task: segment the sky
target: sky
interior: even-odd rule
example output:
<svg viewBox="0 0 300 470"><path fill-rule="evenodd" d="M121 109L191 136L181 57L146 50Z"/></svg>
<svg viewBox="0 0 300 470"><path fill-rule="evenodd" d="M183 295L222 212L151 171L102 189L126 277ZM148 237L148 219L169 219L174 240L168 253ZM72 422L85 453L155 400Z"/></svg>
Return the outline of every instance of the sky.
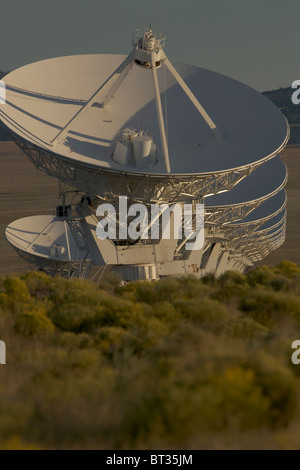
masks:
<svg viewBox="0 0 300 470"><path fill-rule="evenodd" d="M170 60L188 63L216 71L241 81L260 91L289 86L295 80L300 79L300 0L119 0L2 0L0 12L0 70L12 70L29 63L48 58L74 54L105 53L130 53L132 34L138 28L143 31L149 22L153 29L161 31L166 38L165 51Z"/></svg>

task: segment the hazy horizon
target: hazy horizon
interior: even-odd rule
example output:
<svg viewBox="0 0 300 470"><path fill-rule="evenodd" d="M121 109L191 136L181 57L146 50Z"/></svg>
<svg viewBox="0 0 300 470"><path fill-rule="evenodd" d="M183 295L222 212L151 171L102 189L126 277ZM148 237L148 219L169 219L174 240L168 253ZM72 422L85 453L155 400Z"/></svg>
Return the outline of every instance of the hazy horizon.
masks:
<svg viewBox="0 0 300 470"><path fill-rule="evenodd" d="M12 0L2 6L0 21L0 42L2 46L0 61L0 68L4 70L12 70L29 63L53 57L76 54L101 53L126 53L130 52L132 34L136 28L144 29L147 23L151 23L153 28L162 32L166 37L166 52L171 60L189 63L219 72L241 81L261 91L288 86L300 77L297 60L298 18L300 11L300 3L295 0L289 0L284 3L278 0L254 0L250 3L236 0L229 0L225 3L220 0L205 1L189 0L184 2L177 0L153 0L149 2L142 0L131 0L126 2L119 0L102 1L96 0L53 0L49 2L45 0L29 0L25 2L18 0Z"/></svg>

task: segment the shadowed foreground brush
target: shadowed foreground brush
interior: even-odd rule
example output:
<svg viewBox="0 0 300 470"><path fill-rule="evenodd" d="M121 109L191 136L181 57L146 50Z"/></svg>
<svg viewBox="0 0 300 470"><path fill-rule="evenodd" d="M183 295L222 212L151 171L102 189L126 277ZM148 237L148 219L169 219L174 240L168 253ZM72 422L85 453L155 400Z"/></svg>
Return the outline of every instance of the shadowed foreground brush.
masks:
<svg viewBox="0 0 300 470"><path fill-rule="evenodd" d="M292 263L283 262L274 267L260 267L244 275L228 272L218 279L210 277L200 280L193 278L169 279L153 282L134 282L121 287L115 279L104 281L98 287L92 282L49 277L42 273L32 272L19 276L8 276L0 278L0 339L6 342L7 365L0 365L0 449L177 449L223 449L270 448L279 449L300 448L296 437L299 430L299 401L300 367L291 363L291 343L300 337L300 269Z"/></svg>

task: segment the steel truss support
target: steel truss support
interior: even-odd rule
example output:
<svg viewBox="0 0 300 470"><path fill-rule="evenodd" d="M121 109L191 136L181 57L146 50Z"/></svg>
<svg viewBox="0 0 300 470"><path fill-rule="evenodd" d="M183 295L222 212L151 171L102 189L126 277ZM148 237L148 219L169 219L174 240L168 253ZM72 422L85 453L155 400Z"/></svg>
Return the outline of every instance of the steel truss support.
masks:
<svg viewBox="0 0 300 470"><path fill-rule="evenodd" d="M88 259L84 261L68 261L66 262L62 261L52 260L48 258L39 258L35 255L30 254L23 251L12 245L12 246L21 258L22 258L29 263L35 266L40 270L52 276L58 275L69 278L73 277L86 278L89 272L91 267L91 263Z"/></svg>
<svg viewBox="0 0 300 470"><path fill-rule="evenodd" d="M166 203L170 204L175 202L193 200L199 200L208 195L230 190L244 178L261 165L262 162L236 170L231 170L209 174L189 175L172 175L140 174L114 171L78 162L42 149L21 139L10 131L12 137L17 145L28 157L36 168L68 185L83 191L93 197L99 197L104 200L110 202L114 200L120 195L128 196L132 201L154 203ZM215 224L218 219L224 218L218 207L209 217L210 221Z"/></svg>
<svg viewBox="0 0 300 470"><path fill-rule="evenodd" d="M207 196L223 191L230 190L244 178L265 162L259 162L253 165L236 170L230 170L213 174L183 175L176 176L171 174L160 175L150 174L123 173L77 162L40 148L28 143L10 132L17 145L28 157L37 168L47 174L58 179L61 183L73 187L92 198L116 204L117 200L120 195L128 197L128 203L139 202L149 204L199 203ZM263 231L259 229L265 220L247 224L239 224L235 228L227 225L238 220L242 220L254 209L281 190L287 181L284 181L280 187L271 194L257 200L232 206L214 207L207 207L205 218L205 228L206 232L205 243L202 252L202 262L199 269L209 255L213 246L217 246L223 263L229 266L233 265L241 271L277 248L284 242L285 230L285 222L274 232L275 227ZM84 277L91 266L88 247L79 223L75 221L68 221L69 228L83 254L82 261L69 261L65 263L59 261L45 262L22 252L17 249L18 253L29 262L37 265L41 269L51 274L60 274L70 277L74 275ZM174 262L184 261L184 253L179 249L174 258ZM228 256L223 256L224 252L228 252Z"/></svg>
<svg viewBox="0 0 300 470"><path fill-rule="evenodd" d="M207 226L211 225L224 226L237 221L241 221L249 214L267 200L274 196L278 193L285 187L287 180L287 175L286 177L280 186L270 194L267 195L253 201L241 203L230 206L224 206L208 207L205 212L205 220ZM266 217L263 222L264 223L270 218L274 216L283 209L283 205L277 212L273 214L268 218ZM256 226L259 227L259 221Z"/></svg>
<svg viewBox="0 0 300 470"><path fill-rule="evenodd" d="M242 243L243 245L243 240L248 239L252 234L257 237L259 234L264 236L284 222L285 218L286 218L286 214L284 214L280 221L268 228L263 230L259 230L260 227L265 224L265 222L271 218L271 217L267 217L258 221L254 221L253 223L245 224L242 223L235 226L222 226L222 233L226 239L230 240L238 246ZM275 212L273 216L277 215Z"/></svg>

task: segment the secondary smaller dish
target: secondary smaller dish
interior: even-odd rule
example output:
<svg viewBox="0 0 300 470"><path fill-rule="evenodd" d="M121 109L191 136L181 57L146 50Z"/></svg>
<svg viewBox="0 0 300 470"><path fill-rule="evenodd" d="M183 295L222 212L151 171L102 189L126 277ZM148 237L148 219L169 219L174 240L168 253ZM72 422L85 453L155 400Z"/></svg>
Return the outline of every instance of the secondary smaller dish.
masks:
<svg viewBox="0 0 300 470"><path fill-rule="evenodd" d="M11 223L5 230L5 236L7 240L13 247L17 251L19 255L31 263L37 265L43 270L51 270L51 268L66 270L78 270L83 268L83 263L88 262L88 251L84 239L74 235L74 231L70 227L66 219L49 215L41 215L22 218Z"/></svg>

